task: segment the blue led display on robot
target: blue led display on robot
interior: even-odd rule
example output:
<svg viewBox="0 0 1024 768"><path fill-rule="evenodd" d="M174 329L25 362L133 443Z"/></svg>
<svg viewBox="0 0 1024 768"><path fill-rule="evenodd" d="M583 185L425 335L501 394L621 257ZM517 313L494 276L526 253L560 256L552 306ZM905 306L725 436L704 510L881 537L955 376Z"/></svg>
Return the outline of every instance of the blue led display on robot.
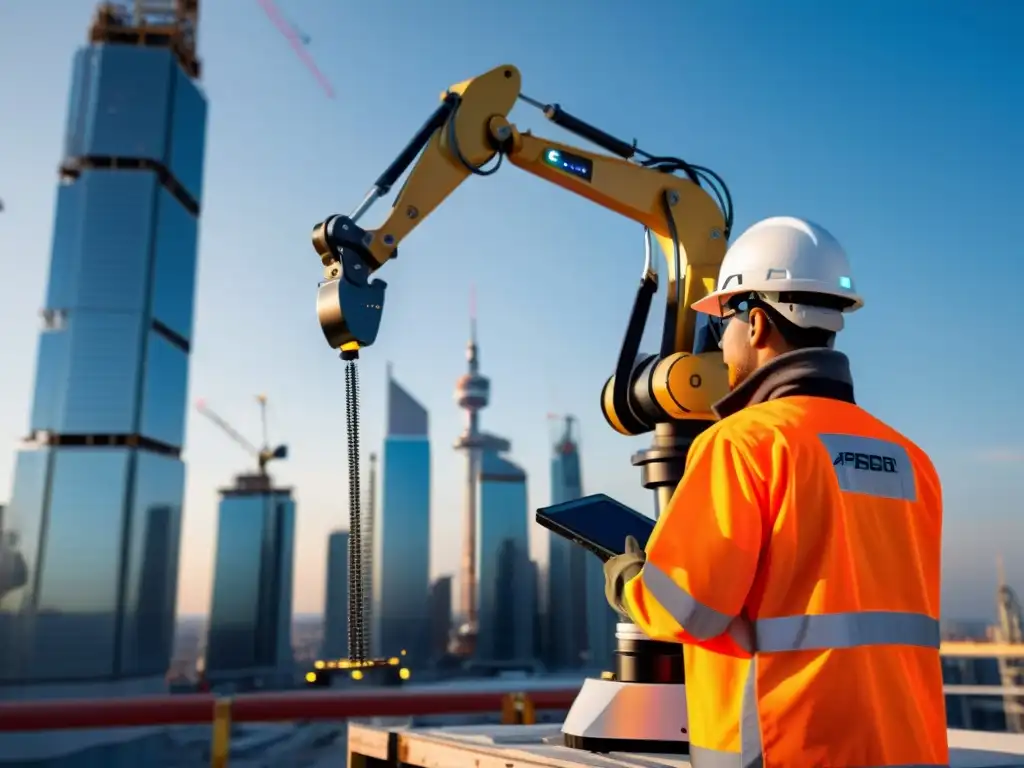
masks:
<svg viewBox="0 0 1024 768"><path fill-rule="evenodd" d="M592 178L593 164L589 159L568 153L557 149L546 149L544 155L545 162L549 165L589 182Z"/></svg>

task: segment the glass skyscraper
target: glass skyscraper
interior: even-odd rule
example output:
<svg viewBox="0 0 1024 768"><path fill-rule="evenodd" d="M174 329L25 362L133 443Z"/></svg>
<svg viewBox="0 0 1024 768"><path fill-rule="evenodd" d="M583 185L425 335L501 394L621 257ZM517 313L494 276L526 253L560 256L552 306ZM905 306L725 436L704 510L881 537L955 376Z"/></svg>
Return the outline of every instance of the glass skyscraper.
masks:
<svg viewBox="0 0 1024 768"><path fill-rule="evenodd" d="M529 554L527 480L525 471L501 455L510 448L508 441L486 435L479 477L479 515L476 540L477 603L479 622L474 658L481 662L534 661L534 616L536 608L536 592Z"/></svg>
<svg viewBox="0 0 1024 768"><path fill-rule="evenodd" d="M584 576L586 635L586 666L608 671L613 669L616 644L615 633L617 624L620 620L615 611L609 606L605 592L605 582L603 562L591 553L584 552Z"/></svg>
<svg viewBox="0 0 1024 768"><path fill-rule="evenodd" d="M548 533L548 570L546 580L546 663L553 668L574 668L584 663L588 649L587 607L587 554L584 549L559 536ZM573 428L576 420L566 416L559 435L555 441L551 463L551 504L558 504L582 497L581 471L578 445ZM603 592L603 573L602 569L602 596Z"/></svg>
<svg viewBox="0 0 1024 768"><path fill-rule="evenodd" d="M349 583L348 560L349 531L335 531L328 536L324 622L324 633L321 652L321 657L325 659L348 659L348 625Z"/></svg>
<svg viewBox="0 0 1024 768"><path fill-rule="evenodd" d="M372 651L376 657L391 657L406 649L410 666L424 665L430 658L429 566L430 528L431 459L428 432L428 412L393 377L389 366L387 376L387 424L383 452L382 503L377 507L374 524Z"/></svg>
<svg viewBox="0 0 1024 768"><path fill-rule="evenodd" d="M187 18L172 26L157 47L139 46L134 21L109 10L99 15L88 44L75 55L53 235L51 266L42 315L34 397L26 446L17 456L10 507L4 515L0 571L17 576L0 591L0 697L31 698L44 682L59 685L72 696L91 695L81 684L96 683L95 691L141 692L162 690L171 652L184 481L183 448L206 122L206 101L195 81L194 37ZM103 42L125 38L136 45Z"/></svg>
<svg viewBox="0 0 1024 768"><path fill-rule="evenodd" d="M1007 732L1009 724L1004 699L993 696L946 695L947 726L953 728L995 732ZM943 678L945 685L985 686L1002 686L1003 682L999 666L999 658L966 658L944 657L942 661Z"/></svg>
<svg viewBox="0 0 1024 768"><path fill-rule="evenodd" d="M452 622L452 576L441 576L433 582L431 586L430 604L431 624L431 660L440 660L447 654Z"/></svg>
<svg viewBox="0 0 1024 768"><path fill-rule="evenodd" d="M611 668L615 646L615 626L619 619L607 602L605 595L603 564L599 559L563 538L549 534L548 615L550 662L557 666L576 666L581 664L606 670ZM575 419L568 415L562 422L559 433L554 443L551 465L551 491L552 505L583 497L579 444Z"/></svg>
<svg viewBox="0 0 1024 768"><path fill-rule="evenodd" d="M290 490L273 488L266 475L239 476L235 488L221 490L214 581L205 660L205 675L211 685L228 684L238 688L278 686L290 682L293 671L293 654L291 643L295 508Z"/></svg>

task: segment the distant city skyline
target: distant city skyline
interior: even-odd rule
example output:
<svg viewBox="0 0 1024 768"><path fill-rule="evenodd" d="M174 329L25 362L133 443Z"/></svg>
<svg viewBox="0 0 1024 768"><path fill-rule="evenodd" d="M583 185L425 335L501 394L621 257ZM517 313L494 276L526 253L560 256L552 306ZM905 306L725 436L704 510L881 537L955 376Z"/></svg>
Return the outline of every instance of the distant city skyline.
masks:
<svg viewBox="0 0 1024 768"><path fill-rule="evenodd" d="M209 130L189 398L206 397L243 433L253 431L250 394L269 393L273 434L288 434L293 456L278 480L295 488L299 509L295 597L298 610L319 612L324 601L326 535L345 522L344 415L338 404L343 368L323 342L312 307L320 266L308 243L309 227L330 213L350 211L431 110L441 88L494 66L497 46L522 69L527 94L565 104L574 113L653 152L678 154L721 171L735 195L738 231L768 214L789 213L815 218L835 233L850 253L868 302L839 340L853 362L858 401L929 450L943 479L947 511L944 600L948 616L995 615L995 553L1005 552L1009 583L1024 584L1024 528L1017 513L1024 430L1015 387L1024 372L1024 358L994 352L1016 349L1013 315L984 325L984 344L978 344L977 307L968 300L936 305L992 221L1010 221L1024 205L1021 82L1016 33L1024 11L1013 4L968 4L922 21L913 5L809 4L796 15L779 15L769 3L750 3L725 17L707 5L651 2L661 24L702 31L691 60L715 60L716 68L664 66L643 38L623 39L613 14L591 13L586 37L566 37L561 31L579 22L580 3L531 5L481 38L498 13L467 1L442 18L426 6L411 6L398 17L383 4L346 6L311 0L302 14L354 30L389 29L403 79L378 66L344 77L355 57L374 57L373 35L352 35L343 51L320 47L317 62L343 88L329 103L261 14L207 2L202 22L203 89L215 104ZM386 360L432 414L434 422L432 576L458 570L452 544L459 531L460 458L441 448L461 427L450 384L464 369L465 297L475 281L495 405L488 413L488 428L513 440L518 461L532 478L548 472L547 410L579 415L587 491L607 493L645 512L652 506L628 457L649 440L619 438L606 427L596 404L601 384L611 372L643 256L639 227L506 165L494 178L472 178L401 245L401 257L380 271L390 288L380 338L362 357L364 446L382 445ZM6 334L0 353L0 443L13 450L29 425L39 323L54 221L55 175L64 136L71 52L82 43L95 0L69 0L57 16L36 0L5 2L0 66L19 75L0 81L0 104L15 105L19 119L0 122L1 250L13 263L0 282L0 311ZM249 464L193 413L187 418L187 476L178 595L179 613L206 612L210 603L218 489ZM1011 285L1024 271L1010 238L996 238L985 249L986 272ZM512 119L544 135L579 143L522 106ZM0 454L0 504L10 501L15 459ZM934 163L936 156L970 158L970 183ZM531 484L530 509L548 503L546 483ZM541 29L526 21L538 13L547 20ZM379 221L385 202L366 221Z"/></svg>

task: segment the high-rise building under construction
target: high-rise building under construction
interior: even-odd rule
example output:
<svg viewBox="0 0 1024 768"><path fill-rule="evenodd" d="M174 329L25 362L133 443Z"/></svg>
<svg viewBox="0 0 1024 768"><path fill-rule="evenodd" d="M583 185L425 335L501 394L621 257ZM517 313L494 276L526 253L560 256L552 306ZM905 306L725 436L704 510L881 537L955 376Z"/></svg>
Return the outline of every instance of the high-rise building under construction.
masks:
<svg viewBox="0 0 1024 768"><path fill-rule="evenodd" d="M11 505L3 525L14 534L31 573L22 588L8 592L0 605L0 680L3 684L148 678L160 688L169 662L184 477L182 461L207 103L196 83L195 26L189 3L150 3L146 7L168 6L152 17L103 6L92 27L89 44L75 54L49 276L43 311L29 438L17 459ZM167 519L161 544L147 542L147 516L158 507ZM143 579L152 556L169 571L164 578ZM142 618L161 615L160 637L144 631Z"/></svg>
<svg viewBox="0 0 1024 768"><path fill-rule="evenodd" d="M293 663L291 639L293 578L295 546L295 504L290 489L274 486L268 474L239 475L234 486L221 490L213 586L205 661L205 677L213 687L224 684L236 690L280 687L290 683Z"/></svg>
<svg viewBox="0 0 1024 768"><path fill-rule="evenodd" d="M104 3L96 15L87 45L75 53L55 218L51 263L43 310L29 437L17 458L11 504L4 520L5 540L15 540L27 572L23 583L0 599L0 698L31 698L49 681L59 681L71 697L162 690L171 652L184 478L182 463L207 107L197 82L196 0L152 0L131 9ZM45 736L41 747L70 750L67 740ZM125 758L144 765L146 757Z"/></svg>

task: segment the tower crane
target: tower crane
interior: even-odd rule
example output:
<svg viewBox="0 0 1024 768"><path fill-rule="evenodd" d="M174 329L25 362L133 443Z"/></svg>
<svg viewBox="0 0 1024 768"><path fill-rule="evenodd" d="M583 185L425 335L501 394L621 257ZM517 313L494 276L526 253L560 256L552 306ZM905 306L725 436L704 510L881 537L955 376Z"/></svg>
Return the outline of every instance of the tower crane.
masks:
<svg viewBox="0 0 1024 768"><path fill-rule="evenodd" d="M132 0L132 2L102 2L98 5L89 38L94 42L118 41L123 42L140 39L144 34L162 37L167 40L167 45L179 54L183 65L190 75L198 78L200 74L200 63L197 57L197 32L200 0ZM334 89L330 81L317 65L307 48L312 40L311 36L287 19L272 0L258 0L260 7L277 30L284 36L295 53L329 99L334 99ZM5 211L4 201L0 198L0 214Z"/></svg>
<svg viewBox="0 0 1024 768"><path fill-rule="evenodd" d="M287 20L272 0L258 0L260 6L268 18L278 31L284 36L295 53L309 72L316 80L328 98L333 99L335 94L333 88L327 77L322 73L307 49L311 40L310 36L302 31L293 23Z"/></svg>
<svg viewBox="0 0 1024 768"><path fill-rule="evenodd" d="M114 39L124 42L144 34L165 36L170 46L182 55L182 60L191 76L198 77L200 69L196 53L196 38L200 0L133 0L133 2L104 2L99 5L91 36L94 41ZM334 97L334 90L329 80L320 70L307 49L311 41L310 35L288 20L272 0L257 0L261 8L273 25L287 40L292 49L316 80L329 99Z"/></svg>
<svg viewBox="0 0 1024 768"><path fill-rule="evenodd" d="M267 477L267 465L270 461L287 458L287 446L283 444L271 449L269 445L266 414L267 397L259 394L256 398L261 410L262 442L262 447L256 447L246 438L220 416L206 405L205 400L199 399L196 404L196 409L210 420L249 453L257 459L259 476Z"/></svg>

